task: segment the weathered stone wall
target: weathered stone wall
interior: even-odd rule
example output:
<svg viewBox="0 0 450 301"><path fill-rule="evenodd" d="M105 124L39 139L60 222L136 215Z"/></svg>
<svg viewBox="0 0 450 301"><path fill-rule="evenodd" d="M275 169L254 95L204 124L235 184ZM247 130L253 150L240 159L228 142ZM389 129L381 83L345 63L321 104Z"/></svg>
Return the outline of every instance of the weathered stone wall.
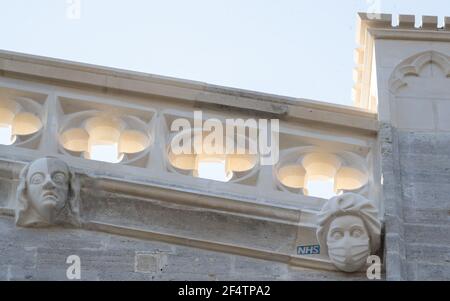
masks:
<svg viewBox="0 0 450 301"><path fill-rule="evenodd" d="M12 218L0 217L0 280L67 280L66 271L70 264L65 263L69 255L78 255L81 260L81 280L187 280L191 281L202 280L356 280L367 279L361 274L349 274L297 268L290 267L286 264L215 252L151 241L135 239L98 232L68 229L33 229L17 228Z"/></svg>
<svg viewBox="0 0 450 301"><path fill-rule="evenodd" d="M382 123L379 132L380 153L382 158L381 165L383 176L383 198L385 211L384 218L385 223L384 232L384 256L387 280L402 280L407 278L407 272L405 262L406 258L404 246L403 216L401 192L400 177L399 155L398 150L398 136L396 130L387 123Z"/></svg>
<svg viewBox="0 0 450 301"><path fill-rule="evenodd" d="M400 131L385 125L380 131L380 139L382 146L384 177L384 183L383 187L385 206L385 256L388 280L450 280L450 142L450 133L440 133Z"/></svg>
<svg viewBox="0 0 450 301"><path fill-rule="evenodd" d="M387 275L387 280L450 280L450 142L450 134L425 132L401 131L388 127L380 129L380 138L383 145L382 149L384 174L385 226L385 252Z"/></svg>
<svg viewBox="0 0 450 301"><path fill-rule="evenodd" d="M450 280L450 133L445 133L398 131L399 161L401 169L401 191L403 207L405 250L406 254L408 275L407 280Z"/></svg>

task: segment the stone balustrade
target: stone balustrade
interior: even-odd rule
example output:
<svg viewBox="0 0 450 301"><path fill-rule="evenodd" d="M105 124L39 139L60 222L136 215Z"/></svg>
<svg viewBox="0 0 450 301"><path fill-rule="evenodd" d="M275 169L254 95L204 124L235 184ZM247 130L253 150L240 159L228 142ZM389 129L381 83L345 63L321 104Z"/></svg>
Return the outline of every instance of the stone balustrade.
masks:
<svg viewBox="0 0 450 301"><path fill-rule="evenodd" d="M379 212L378 219L382 219L382 204L380 200L380 178L376 114L354 108L172 79L17 54L2 52L0 56L0 106L6 113L12 107L26 107L21 103L27 103L27 119L15 122L23 127L23 136L6 122L0 121L5 128L12 128L10 142L0 146L0 167L2 196L0 200L1 213L12 216L17 205L16 192L20 178L18 173L27 164L43 157L53 157L63 161L74 170L81 183L80 200L80 228L99 231L284 262L294 266L336 270L326 253L300 254L299 247L317 245L318 214L330 196L353 192L371 200ZM174 155L170 145L178 133L173 131L172 123L183 118L197 132L198 112L202 113L202 121L214 120L225 128L228 119L245 121L276 120L279 125L276 141L279 145L279 160L265 165L261 154L232 154L216 157L202 153ZM219 181L202 178L201 161L225 162L229 178ZM325 198L312 195L312 188L308 188L308 181L320 181L325 178L331 182L330 195ZM250 124L244 124L244 140L248 142L251 130L262 131Z"/></svg>

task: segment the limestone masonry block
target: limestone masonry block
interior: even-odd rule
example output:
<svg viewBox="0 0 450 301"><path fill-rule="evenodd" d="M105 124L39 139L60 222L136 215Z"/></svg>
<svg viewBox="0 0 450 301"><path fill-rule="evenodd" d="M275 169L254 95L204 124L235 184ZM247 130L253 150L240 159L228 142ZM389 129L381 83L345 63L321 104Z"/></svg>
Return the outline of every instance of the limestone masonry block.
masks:
<svg viewBox="0 0 450 301"><path fill-rule="evenodd" d="M413 15L400 15L399 18L399 27L402 28L414 28L415 26L415 16Z"/></svg>
<svg viewBox="0 0 450 301"><path fill-rule="evenodd" d="M436 29L438 24L438 17L436 16L422 16L422 28L425 29Z"/></svg>

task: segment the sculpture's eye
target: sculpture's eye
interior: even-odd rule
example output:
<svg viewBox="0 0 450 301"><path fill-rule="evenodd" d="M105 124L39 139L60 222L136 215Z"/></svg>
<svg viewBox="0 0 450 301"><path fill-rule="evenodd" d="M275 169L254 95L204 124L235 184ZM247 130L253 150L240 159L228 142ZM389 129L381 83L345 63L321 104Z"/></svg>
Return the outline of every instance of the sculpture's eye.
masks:
<svg viewBox="0 0 450 301"><path fill-rule="evenodd" d="M55 173L52 178L53 180L56 184L60 184L61 185L66 183L66 175L64 173L58 172L59 173Z"/></svg>
<svg viewBox="0 0 450 301"><path fill-rule="evenodd" d="M360 229L354 229L353 231L352 229L351 235L352 237L357 238L361 237L363 234L362 230Z"/></svg>
<svg viewBox="0 0 450 301"><path fill-rule="evenodd" d="M31 178L30 183L34 185L42 184L44 181L44 176L40 173L36 173L38 174L34 174Z"/></svg>
<svg viewBox="0 0 450 301"><path fill-rule="evenodd" d="M343 237L343 233L342 232L337 230L338 231L333 231L331 235L331 236L334 240L338 240L342 238Z"/></svg>

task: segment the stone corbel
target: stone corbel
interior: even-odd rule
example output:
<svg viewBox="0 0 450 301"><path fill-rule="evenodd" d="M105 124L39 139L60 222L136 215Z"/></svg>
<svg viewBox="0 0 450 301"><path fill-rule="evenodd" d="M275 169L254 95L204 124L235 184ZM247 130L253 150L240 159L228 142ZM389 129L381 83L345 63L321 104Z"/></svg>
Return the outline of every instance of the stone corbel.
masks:
<svg viewBox="0 0 450 301"><path fill-rule="evenodd" d="M80 226L79 206L80 186L77 178L75 174L65 162L56 158L46 157L34 161L26 166L22 171L20 175L20 183L17 189L17 199L15 213L16 225L23 227L45 227L57 225L65 225Z"/></svg>
<svg viewBox="0 0 450 301"><path fill-rule="evenodd" d="M323 251L327 253L332 263L340 270L346 272L353 272L361 270L366 264L367 258L371 255L375 255L380 246L381 223L378 218L378 211L372 202L360 195L352 193L347 193L342 195L331 198L324 206L319 214L317 237Z"/></svg>

